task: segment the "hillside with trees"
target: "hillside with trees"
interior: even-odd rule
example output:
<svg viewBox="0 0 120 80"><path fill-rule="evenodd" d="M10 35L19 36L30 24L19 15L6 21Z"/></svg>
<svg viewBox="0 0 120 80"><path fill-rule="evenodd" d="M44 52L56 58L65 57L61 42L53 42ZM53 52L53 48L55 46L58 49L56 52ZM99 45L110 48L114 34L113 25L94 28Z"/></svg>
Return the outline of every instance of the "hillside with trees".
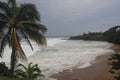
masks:
<svg viewBox="0 0 120 80"><path fill-rule="evenodd" d="M117 26L113 27L103 33L103 35L105 39L105 41L112 42L110 43L120 44L120 26Z"/></svg>
<svg viewBox="0 0 120 80"><path fill-rule="evenodd" d="M68 39L73 40L87 40L100 41L105 41L116 44L120 44L120 39L119 34L120 36L120 26L115 26L111 28L104 32L93 32L85 33L81 35L69 37L71 38Z"/></svg>
<svg viewBox="0 0 120 80"><path fill-rule="evenodd" d="M87 33L82 34L84 35L74 36L70 37L70 39L77 40L89 40L102 41L104 40L103 33L99 32L91 32Z"/></svg>

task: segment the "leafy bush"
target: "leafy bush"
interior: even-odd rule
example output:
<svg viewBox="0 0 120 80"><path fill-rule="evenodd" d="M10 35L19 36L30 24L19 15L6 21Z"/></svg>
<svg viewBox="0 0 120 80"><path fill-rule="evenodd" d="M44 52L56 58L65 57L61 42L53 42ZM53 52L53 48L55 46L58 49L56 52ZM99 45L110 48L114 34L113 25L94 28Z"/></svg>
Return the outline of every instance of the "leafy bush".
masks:
<svg viewBox="0 0 120 80"><path fill-rule="evenodd" d="M117 80L120 80L120 71L119 73L120 69L120 54L118 53L117 52L116 54L112 55L112 57L108 59L113 61L112 62L107 64L111 65L112 65L112 66L109 72L113 74L117 74L116 75L114 78Z"/></svg>
<svg viewBox="0 0 120 80"><path fill-rule="evenodd" d="M17 66L17 70L15 72L16 77L21 78L27 80L34 80L38 78L39 77L43 77L45 76L41 74L41 70L39 68L37 64L33 65L31 64L33 63L29 63L27 67L22 64L20 64Z"/></svg>
<svg viewBox="0 0 120 80"><path fill-rule="evenodd" d="M6 65L5 62L1 62L0 65L0 76L10 77L10 71Z"/></svg>

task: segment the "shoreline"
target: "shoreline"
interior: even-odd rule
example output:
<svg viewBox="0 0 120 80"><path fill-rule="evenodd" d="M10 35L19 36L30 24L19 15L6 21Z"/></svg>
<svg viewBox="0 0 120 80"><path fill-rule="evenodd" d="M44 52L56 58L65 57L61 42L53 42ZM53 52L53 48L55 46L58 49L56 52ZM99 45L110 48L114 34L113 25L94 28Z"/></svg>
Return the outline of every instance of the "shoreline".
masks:
<svg viewBox="0 0 120 80"><path fill-rule="evenodd" d="M108 59L112 54L107 54L105 55L101 55L95 58L97 59L93 60L96 62L93 62L91 66L84 68L73 68L72 71L68 69L69 70L62 70L64 71L57 73L59 74L54 74L51 76L49 76L58 80L114 80L114 75L110 73L109 72L109 71L111 67L111 66L107 64L110 62ZM115 52L120 52L120 45L114 45L114 44L108 49L111 49Z"/></svg>

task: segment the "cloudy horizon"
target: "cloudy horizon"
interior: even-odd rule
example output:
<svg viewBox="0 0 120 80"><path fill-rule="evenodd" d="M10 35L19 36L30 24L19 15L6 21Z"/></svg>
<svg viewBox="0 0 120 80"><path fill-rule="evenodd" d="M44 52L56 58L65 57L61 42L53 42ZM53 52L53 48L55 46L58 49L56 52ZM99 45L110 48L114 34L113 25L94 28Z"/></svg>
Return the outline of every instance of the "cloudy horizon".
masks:
<svg viewBox="0 0 120 80"><path fill-rule="evenodd" d="M119 9L120 5L119 6L120 0L16 0L20 3L32 3L36 4L37 7L40 12L41 16L41 20L42 24L46 25L48 29L48 33L47 31L46 35L51 36L66 36L77 35L81 34L85 32L91 32L102 31L102 32L114 26L119 25L120 25L120 13Z"/></svg>

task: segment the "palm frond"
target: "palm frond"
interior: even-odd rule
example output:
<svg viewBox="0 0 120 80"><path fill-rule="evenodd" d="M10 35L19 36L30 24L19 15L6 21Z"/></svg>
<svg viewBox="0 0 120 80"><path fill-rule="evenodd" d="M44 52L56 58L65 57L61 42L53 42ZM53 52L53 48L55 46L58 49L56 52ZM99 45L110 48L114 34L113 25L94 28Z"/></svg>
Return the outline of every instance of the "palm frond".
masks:
<svg viewBox="0 0 120 80"><path fill-rule="evenodd" d="M33 4L29 4L31 3L27 4L23 4L22 3L21 8L19 12L17 17L21 19L21 20L28 19L33 20L36 21L34 20L40 21L40 15L38 11L37 10L36 6ZM22 18L20 17L23 16Z"/></svg>
<svg viewBox="0 0 120 80"><path fill-rule="evenodd" d="M6 25L7 21L5 20L0 20L0 29L4 28Z"/></svg>
<svg viewBox="0 0 120 80"><path fill-rule="evenodd" d="M3 55L3 52L5 47L7 43L6 39L6 35L1 42L0 53L0 57L4 56Z"/></svg>
<svg viewBox="0 0 120 80"><path fill-rule="evenodd" d="M13 16L17 15L16 14L16 7L17 9L16 4L16 0L8 0L8 4L11 9Z"/></svg>
<svg viewBox="0 0 120 80"><path fill-rule="evenodd" d="M3 24L7 22L6 20L1 20L0 18L0 23Z"/></svg>
<svg viewBox="0 0 120 80"><path fill-rule="evenodd" d="M15 76L19 78L22 78L20 77L25 78L26 78L26 75L23 73L17 73ZM23 78L23 80L24 80L24 79Z"/></svg>
<svg viewBox="0 0 120 80"><path fill-rule="evenodd" d="M6 15L7 15L11 16L11 12L9 7L8 4L4 3L6 2L1 2L0 0L0 10L4 11Z"/></svg>
<svg viewBox="0 0 120 80"><path fill-rule="evenodd" d="M38 73L35 74L33 74L33 79L41 75Z"/></svg>
<svg viewBox="0 0 120 80"><path fill-rule="evenodd" d="M25 78L27 77L27 75L23 70L19 69L18 69L14 71L15 75L15 76Z"/></svg>
<svg viewBox="0 0 120 80"><path fill-rule="evenodd" d="M15 7L16 5L16 0L8 0L8 4L12 7Z"/></svg>
<svg viewBox="0 0 120 80"><path fill-rule="evenodd" d="M0 12L0 19L2 20L6 20L7 19L8 21L9 17L3 13Z"/></svg>
<svg viewBox="0 0 120 80"><path fill-rule="evenodd" d="M40 71L39 67L34 67L36 68L32 71L37 71L35 72L41 73L41 69Z"/></svg>
<svg viewBox="0 0 120 80"><path fill-rule="evenodd" d="M41 71L37 65L34 65L33 72L36 72L41 73Z"/></svg>
<svg viewBox="0 0 120 80"><path fill-rule="evenodd" d="M23 70L19 69L18 69L13 72L17 73L25 73Z"/></svg>
<svg viewBox="0 0 120 80"><path fill-rule="evenodd" d="M24 68L26 70L28 69L22 64L18 64L17 68L20 67Z"/></svg>
<svg viewBox="0 0 120 80"><path fill-rule="evenodd" d="M38 76L41 77L45 77L45 76L41 74L41 70L39 68L37 64L36 64L32 66L32 74L33 72L32 76L33 78L37 78Z"/></svg>
<svg viewBox="0 0 120 80"><path fill-rule="evenodd" d="M22 48L20 42L18 38L17 39L17 43L16 47L18 59L19 58L22 60L28 61L27 60L25 53Z"/></svg>
<svg viewBox="0 0 120 80"><path fill-rule="evenodd" d="M23 64L19 64L17 68L19 67L21 67L18 69L18 71L16 71L16 74L18 74L18 76L21 76L22 78L24 78L24 79L30 79L33 80L39 77L44 77L44 75L41 74L41 70L39 68L37 64L34 65L32 65L32 62L30 62L26 68ZM20 68L24 68L24 70ZM22 73L24 73L22 74ZM24 75L23 75L24 74Z"/></svg>
<svg viewBox="0 0 120 80"><path fill-rule="evenodd" d="M28 61L27 60L26 56L24 52L21 48L21 45L20 47L16 47L17 53L16 53L18 58L22 60Z"/></svg>
<svg viewBox="0 0 120 80"><path fill-rule="evenodd" d="M28 65L28 70L29 68L30 70L32 63L31 61Z"/></svg>
<svg viewBox="0 0 120 80"><path fill-rule="evenodd" d="M20 44L19 37L18 36L15 28L12 28L11 31L11 35L12 39L11 37L12 41L12 46L13 44L12 48L13 46L16 50L17 55L20 59L27 60L26 56L23 50L22 49L21 45Z"/></svg>
<svg viewBox="0 0 120 80"><path fill-rule="evenodd" d="M27 21L22 21L18 23L18 26L22 25L23 23L24 27L28 27L36 30L39 30L43 33L45 33L47 30L46 26L42 25L43 24L36 23L32 21L29 21L25 20Z"/></svg>
<svg viewBox="0 0 120 80"><path fill-rule="evenodd" d="M39 73L35 73L34 75L33 73L33 79L35 79L39 77L45 77L45 76Z"/></svg>
<svg viewBox="0 0 120 80"><path fill-rule="evenodd" d="M47 29L45 25L41 24L38 25L40 29L44 34L47 30Z"/></svg>
<svg viewBox="0 0 120 80"><path fill-rule="evenodd" d="M46 45L46 40L44 36L42 36L44 35L39 32L40 31L34 30L28 27L24 27L23 29L26 34L27 36L28 34L28 37L32 40L33 40L39 45Z"/></svg>
<svg viewBox="0 0 120 80"><path fill-rule="evenodd" d="M0 57L4 56L3 55L3 52L5 47L9 41L8 42L8 38L10 31L8 31L4 36L2 39L0 47Z"/></svg>
<svg viewBox="0 0 120 80"><path fill-rule="evenodd" d="M32 50L33 50L33 49L32 45L25 32L21 29L21 32L24 36Z"/></svg>

